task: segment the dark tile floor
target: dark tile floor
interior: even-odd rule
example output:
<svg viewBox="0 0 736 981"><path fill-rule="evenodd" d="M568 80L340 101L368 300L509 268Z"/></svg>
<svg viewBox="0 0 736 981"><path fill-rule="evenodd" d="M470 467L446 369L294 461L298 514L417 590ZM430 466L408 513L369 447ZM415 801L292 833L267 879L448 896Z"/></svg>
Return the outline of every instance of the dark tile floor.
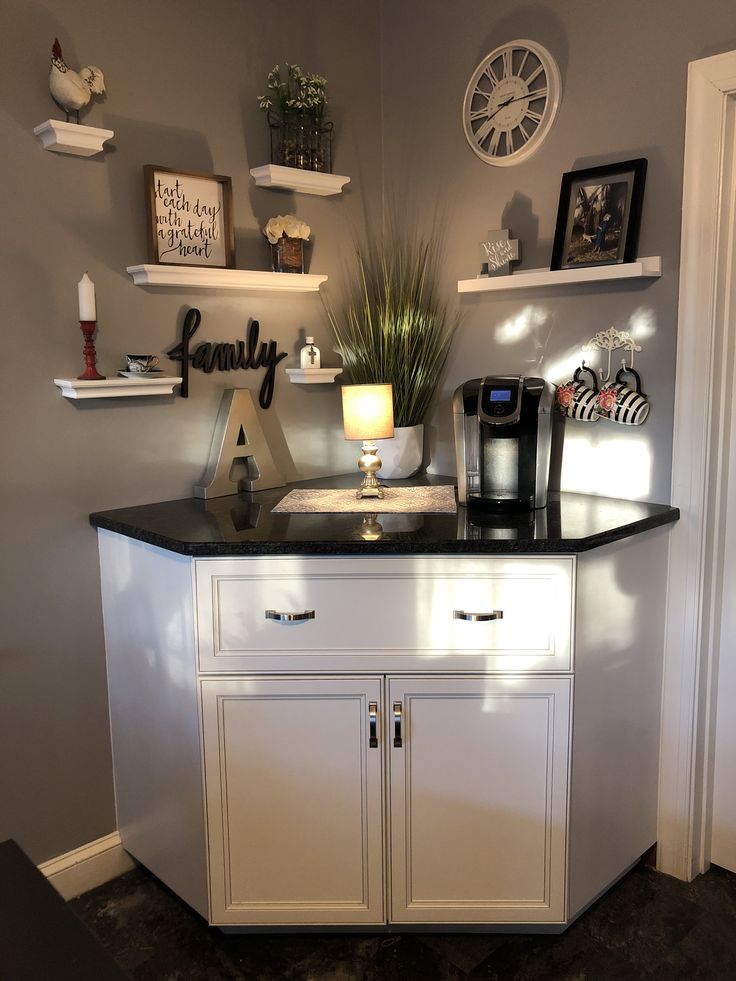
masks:
<svg viewBox="0 0 736 981"><path fill-rule="evenodd" d="M457 934L335 935L225 935L207 926L202 919L141 868L72 901L72 908L90 927L134 981L461 981L684 981L733 981L736 977L736 875L715 867L689 885L639 866L626 877L561 936Z"/></svg>

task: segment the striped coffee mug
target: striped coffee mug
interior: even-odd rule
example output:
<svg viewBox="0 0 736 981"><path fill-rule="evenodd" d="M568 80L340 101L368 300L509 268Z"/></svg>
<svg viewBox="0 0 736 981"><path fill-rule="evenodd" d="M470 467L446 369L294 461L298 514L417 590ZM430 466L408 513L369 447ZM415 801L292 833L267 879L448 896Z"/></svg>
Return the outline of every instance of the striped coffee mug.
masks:
<svg viewBox="0 0 736 981"><path fill-rule="evenodd" d="M631 368L622 368L617 372L615 384L602 389L597 397L597 408L600 415L607 416L611 421L625 425L641 425L648 416L650 405L647 397L641 390L641 380L638 372ZM625 375L633 376L635 383L635 389L628 387L624 380Z"/></svg>
<svg viewBox="0 0 736 981"><path fill-rule="evenodd" d="M597 398L599 394L597 379L594 369L581 365L575 372L572 379L568 382L557 387L556 396L557 405L565 416L584 422L595 422L599 417ZM592 379L592 387L581 380L580 375L584 372L588 373Z"/></svg>

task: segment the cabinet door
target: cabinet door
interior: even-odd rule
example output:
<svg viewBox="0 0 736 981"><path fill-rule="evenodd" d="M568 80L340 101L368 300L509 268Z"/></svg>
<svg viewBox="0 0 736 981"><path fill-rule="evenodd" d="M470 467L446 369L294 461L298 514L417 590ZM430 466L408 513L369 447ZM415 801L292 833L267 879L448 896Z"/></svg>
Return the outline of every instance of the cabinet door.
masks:
<svg viewBox="0 0 736 981"><path fill-rule="evenodd" d="M566 914L566 838L568 757L570 733L570 679L508 676L477 678L390 678L389 683L390 740L391 918L392 922L525 923L565 921ZM396 728L400 727L401 745L395 745Z"/></svg>
<svg viewBox="0 0 736 981"><path fill-rule="evenodd" d="M373 726L374 706L380 713L382 685L380 678L261 678L214 678L201 681L209 856L210 921L217 924L368 924L384 922L382 767L383 743L380 722ZM371 729L376 728L378 746L370 746Z"/></svg>

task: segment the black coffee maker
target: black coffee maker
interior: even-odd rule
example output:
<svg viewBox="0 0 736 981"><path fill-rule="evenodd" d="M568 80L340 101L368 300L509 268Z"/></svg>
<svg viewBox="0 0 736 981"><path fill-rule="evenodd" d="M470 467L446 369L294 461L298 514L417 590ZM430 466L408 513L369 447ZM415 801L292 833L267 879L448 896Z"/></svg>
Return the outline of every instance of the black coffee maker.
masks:
<svg viewBox="0 0 736 981"><path fill-rule="evenodd" d="M553 419L554 386L540 378L508 375L479 378L465 382L454 392L453 405L459 503L491 510L530 510L546 507L549 480Z"/></svg>

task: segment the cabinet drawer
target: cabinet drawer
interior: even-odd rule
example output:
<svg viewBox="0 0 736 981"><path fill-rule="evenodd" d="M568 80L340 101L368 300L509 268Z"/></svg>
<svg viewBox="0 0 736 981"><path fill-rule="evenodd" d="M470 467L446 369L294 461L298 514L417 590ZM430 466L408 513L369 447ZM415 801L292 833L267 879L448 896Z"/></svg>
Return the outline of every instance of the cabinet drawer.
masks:
<svg viewBox="0 0 736 981"><path fill-rule="evenodd" d="M463 670L571 670L572 558L416 559L319 559L204 560L196 563L200 671L291 670L298 665L313 670L386 669L387 659L391 669L416 666L417 655L434 659L421 667L446 669L450 661Z"/></svg>

